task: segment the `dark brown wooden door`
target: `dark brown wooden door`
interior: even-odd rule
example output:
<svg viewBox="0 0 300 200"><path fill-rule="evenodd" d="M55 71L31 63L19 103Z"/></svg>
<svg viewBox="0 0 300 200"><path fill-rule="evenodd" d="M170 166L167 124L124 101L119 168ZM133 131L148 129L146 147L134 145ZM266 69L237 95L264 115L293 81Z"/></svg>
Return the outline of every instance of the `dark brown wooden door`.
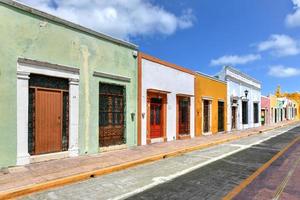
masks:
<svg viewBox="0 0 300 200"><path fill-rule="evenodd" d="M237 110L236 107L233 106L232 109L232 120L231 118L232 125L232 129L236 129L236 122L237 122L236 118L237 114Z"/></svg>
<svg viewBox="0 0 300 200"><path fill-rule="evenodd" d="M179 135L186 135L190 134L190 98L188 97L179 97L177 98L178 114L178 131Z"/></svg>
<svg viewBox="0 0 300 200"><path fill-rule="evenodd" d="M150 137L153 138L157 138L162 137L162 128L161 124L162 118L161 119L162 109L162 103L158 101L156 103L152 102L151 101L150 108Z"/></svg>
<svg viewBox="0 0 300 200"><path fill-rule="evenodd" d="M204 100L203 105L204 106L203 111L203 122L204 130L203 128L204 133L206 133L210 131L210 104L209 100Z"/></svg>
<svg viewBox="0 0 300 200"><path fill-rule="evenodd" d="M37 89L36 92L36 99L35 112L36 116L35 125L36 129L35 136L35 154L41 154L46 153L57 152L62 151L62 94L64 94L60 91L51 90Z"/></svg>
<svg viewBox="0 0 300 200"><path fill-rule="evenodd" d="M125 134L125 88L122 86L110 84L100 83L99 90L99 146L102 147L124 144L126 142L124 134Z"/></svg>
<svg viewBox="0 0 300 200"><path fill-rule="evenodd" d="M224 102L218 102L218 132L220 132L224 131Z"/></svg>

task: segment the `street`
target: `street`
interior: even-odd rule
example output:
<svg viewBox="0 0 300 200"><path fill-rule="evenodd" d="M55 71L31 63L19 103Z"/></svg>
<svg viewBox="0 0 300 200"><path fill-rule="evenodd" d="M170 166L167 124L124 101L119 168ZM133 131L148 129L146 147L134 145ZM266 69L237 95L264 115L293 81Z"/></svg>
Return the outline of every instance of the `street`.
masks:
<svg viewBox="0 0 300 200"><path fill-rule="evenodd" d="M296 138L300 136L300 127L288 126L246 138L201 150L196 151L179 156L139 166L122 171L99 177L78 183L30 195L22 198L25 199L220 199L246 179L265 163L267 162ZM243 199L245 196L237 196L236 199ZM299 150L300 143L295 144ZM251 191L255 191L252 189L250 183L249 187ZM277 182L279 186L282 180Z"/></svg>
<svg viewBox="0 0 300 200"><path fill-rule="evenodd" d="M247 200L248 199L286 199L290 200L295 199L300 199L300 192L299 188L300 182L300 144L299 140L293 145L282 155L274 162L253 181L234 198L235 199Z"/></svg>

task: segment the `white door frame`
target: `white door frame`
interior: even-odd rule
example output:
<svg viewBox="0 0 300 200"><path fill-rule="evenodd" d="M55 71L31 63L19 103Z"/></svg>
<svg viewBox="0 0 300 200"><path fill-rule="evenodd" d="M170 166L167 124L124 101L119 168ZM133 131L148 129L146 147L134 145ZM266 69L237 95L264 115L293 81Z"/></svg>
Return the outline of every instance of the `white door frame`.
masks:
<svg viewBox="0 0 300 200"><path fill-rule="evenodd" d="M19 58L17 65L17 161L16 165L24 165L30 163L30 155L28 151L28 113L29 81L31 73L50 76L69 79L69 143L68 156L72 157L74 156L78 156L79 152L78 143L78 133L79 111L79 69L76 68L59 65L22 58Z"/></svg>

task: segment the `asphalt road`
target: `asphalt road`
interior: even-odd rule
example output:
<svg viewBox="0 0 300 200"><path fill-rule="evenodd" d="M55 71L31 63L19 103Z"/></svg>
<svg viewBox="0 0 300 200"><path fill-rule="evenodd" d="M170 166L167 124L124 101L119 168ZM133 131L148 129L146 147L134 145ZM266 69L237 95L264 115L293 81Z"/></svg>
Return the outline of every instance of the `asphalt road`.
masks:
<svg viewBox="0 0 300 200"><path fill-rule="evenodd" d="M300 199L300 140L296 140L294 144L260 174L245 188L240 191L233 199L239 200L262 199L272 199L276 200L279 199L296 200Z"/></svg>
<svg viewBox="0 0 300 200"><path fill-rule="evenodd" d="M297 137L300 136L300 127L289 126L246 138L205 149L192 152L177 157L169 158L152 163L134 167L129 169L98 177L77 183L29 195L23 198L28 200L45 199L76 199L109 199L113 200L126 199L157 199L161 200L166 199L220 199L249 176Z"/></svg>
<svg viewBox="0 0 300 200"><path fill-rule="evenodd" d="M262 165L272 158L277 153L286 146L294 139L298 136L300 136L300 127L297 127L283 134L256 145L232 155L207 165L163 184L157 186L128 198L132 200L145 199L158 199L162 200L177 199L183 200L187 199L191 200L208 199L220 199L233 189L236 186L253 173Z"/></svg>

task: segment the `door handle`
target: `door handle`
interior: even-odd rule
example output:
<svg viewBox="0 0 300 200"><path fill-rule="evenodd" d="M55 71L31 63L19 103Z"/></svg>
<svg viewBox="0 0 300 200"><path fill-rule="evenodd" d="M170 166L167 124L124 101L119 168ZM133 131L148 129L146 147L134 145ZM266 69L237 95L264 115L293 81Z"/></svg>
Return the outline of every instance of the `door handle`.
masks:
<svg viewBox="0 0 300 200"><path fill-rule="evenodd" d="M58 123L61 124L61 116L58 116Z"/></svg>

